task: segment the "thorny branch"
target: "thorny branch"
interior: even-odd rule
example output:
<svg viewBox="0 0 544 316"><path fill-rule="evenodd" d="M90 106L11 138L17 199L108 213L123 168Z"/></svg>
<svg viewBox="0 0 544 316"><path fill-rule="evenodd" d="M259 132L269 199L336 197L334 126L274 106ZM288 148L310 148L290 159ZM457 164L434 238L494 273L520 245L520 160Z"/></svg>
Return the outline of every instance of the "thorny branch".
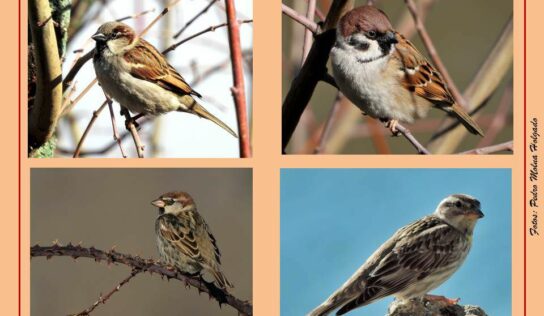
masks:
<svg viewBox="0 0 544 316"><path fill-rule="evenodd" d="M135 269L133 268L130 275L124 279L115 287L108 293L105 295L100 294L100 298L89 307L83 311L79 313L74 315L75 316L87 316L95 310L100 304L104 305L111 297L114 294L120 290L122 286L126 285L129 281L142 271L143 270Z"/></svg>
<svg viewBox="0 0 544 316"><path fill-rule="evenodd" d="M105 262L109 264L122 264L130 267L134 270L155 273L162 277L169 279L176 279L185 283L185 285L195 288L200 292L206 293L220 304L226 304L234 308L242 315L252 315L252 304L248 301L244 301L237 298L226 291L218 287L213 283L208 282L204 280L199 276L192 276L184 274L179 271L161 263L151 259L145 259L138 256L134 256L117 252L113 249L107 252L93 247L88 248L77 245L69 244L65 246L55 244L52 246L44 246L36 245L30 248L30 257L45 257L49 259L53 257L71 257L75 259L80 258L88 258L93 259L97 262Z"/></svg>

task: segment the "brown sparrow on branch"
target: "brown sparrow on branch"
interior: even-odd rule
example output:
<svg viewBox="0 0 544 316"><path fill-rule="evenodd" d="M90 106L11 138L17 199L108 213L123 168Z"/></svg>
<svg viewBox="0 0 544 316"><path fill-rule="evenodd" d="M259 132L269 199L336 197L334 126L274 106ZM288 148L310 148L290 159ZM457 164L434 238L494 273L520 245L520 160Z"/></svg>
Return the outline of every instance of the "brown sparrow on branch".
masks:
<svg viewBox="0 0 544 316"><path fill-rule="evenodd" d="M331 52L334 78L341 91L358 107L366 114L384 121L389 121L389 126L394 133L397 121L412 122L416 119L425 117L430 107L435 107L458 119L469 132L483 136L483 131L461 106L456 103L441 75L409 41L394 30L387 16L380 10L372 6L361 6L350 11L343 16L338 24L336 42Z"/></svg>
<svg viewBox="0 0 544 316"><path fill-rule="evenodd" d="M220 126L232 135L237 137L236 133L224 123L205 109L194 97L202 97L199 93L193 90L182 77L167 61L164 55L144 39L138 37L132 28L121 22L107 22L99 27L97 31L92 37L96 42L96 51L93 58L93 62L98 81L106 94L117 101L123 108L142 115L158 115L172 111L187 112L209 120Z"/></svg>
<svg viewBox="0 0 544 316"><path fill-rule="evenodd" d="M161 259L166 263L175 267L184 273L193 274L210 273L221 288L234 287L220 270L220 253L215 240L203 218L197 211L196 206L191 196L184 192L171 192L163 195L150 203L159 208L159 215L155 223L155 230L157 237L157 245Z"/></svg>

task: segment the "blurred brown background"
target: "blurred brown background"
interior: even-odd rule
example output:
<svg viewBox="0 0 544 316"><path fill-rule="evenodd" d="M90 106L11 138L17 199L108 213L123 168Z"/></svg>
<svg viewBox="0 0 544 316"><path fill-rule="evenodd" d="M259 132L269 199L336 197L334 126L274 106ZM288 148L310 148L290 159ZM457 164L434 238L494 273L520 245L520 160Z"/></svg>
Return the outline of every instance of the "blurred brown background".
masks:
<svg viewBox="0 0 544 316"><path fill-rule="evenodd" d="M457 0L453 1L435 0L424 23L441 58L458 88L463 92L487 57L512 14L512 0ZM316 132L320 124L324 123L334 102L337 90L325 83L319 82L306 112L302 117L287 149L287 153L312 153L314 147L311 138L320 135ZM366 120L360 115L353 118L341 117L332 128L326 153L357 154L376 154L376 148L368 134ZM282 95L284 99L288 91L292 80L300 68L304 30L302 26L283 14L282 19L282 56L283 60ZM432 110L427 119L417 121L413 124L405 124L424 145L446 115L442 111ZM512 87L512 68L510 70L482 111L483 115L478 120L485 132L498 107L505 90ZM394 27L399 28L399 22L407 12L404 1L378 0L375 5L388 15ZM380 123L376 130L386 133L385 138L393 153L401 153L416 154L415 150L404 137L390 137L390 133ZM505 142L513 139L510 95L509 111L505 124L494 140L493 144ZM282 2L303 15L306 15L307 0L282 0ZM472 135L465 138L458 151L475 148L482 139ZM423 54L428 57L425 48L416 31L410 39ZM332 0L317 0L317 7L326 15ZM355 6L365 5L367 0L355 0ZM428 1L415 0L417 6ZM328 70L333 74L329 63ZM412 22L411 16L407 21Z"/></svg>
<svg viewBox="0 0 544 316"><path fill-rule="evenodd" d="M83 242L83 246L107 250L114 246L118 252L158 259L155 242L154 223L158 210L149 203L166 191L183 190L192 195L199 211L206 220L218 242L222 255L223 271L235 287L231 292L240 299L250 300L252 295L252 174L251 169L33 169L31 173L31 244L50 245L56 239L62 244ZM97 300L101 293L106 294L130 273L130 268L124 265L108 266L104 263L96 263L91 259L81 258L76 261L67 257L55 257L46 261L44 257L31 259L31 315L64 315L81 312ZM166 281L155 275L143 273L136 276L106 303L95 310L94 315L238 315L234 309L225 305L221 308L205 294L199 295L195 288L185 288L184 284L176 280Z"/></svg>

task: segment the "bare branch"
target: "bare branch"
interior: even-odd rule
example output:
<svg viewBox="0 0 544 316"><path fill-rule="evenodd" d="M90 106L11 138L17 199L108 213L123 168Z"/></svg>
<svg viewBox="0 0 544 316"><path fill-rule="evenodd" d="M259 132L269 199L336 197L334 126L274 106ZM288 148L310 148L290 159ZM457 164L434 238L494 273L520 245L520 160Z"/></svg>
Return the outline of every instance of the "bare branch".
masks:
<svg viewBox="0 0 544 316"><path fill-rule="evenodd" d="M503 143L486 147L478 148L459 153L463 155L472 154L480 155L489 154L502 151L506 151L513 152L513 141L509 141Z"/></svg>
<svg viewBox="0 0 544 316"><path fill-rule="evenodd" d="M291 86L282 106L282 151L284 151L314 91L317 84L324 76L327 72L326 65L329 55L335 40L335 27L340 17L347 11L353 7L353 0L335 0L332 4L325 22L325 31L315 36L314 42L306 60L298 76L292 81Z"/></svg>
<svg viewBox="0 0 544 316"><path fill-rule="evenodd" d="M398 131L415 147L419 154L427 154L425 155L431 154L412 134L408 129L400 124L397 124L396 127L397 131Z"/></svg>
<svg viewBox="0 0 544 316"><path fill-rule="evenodd" d="M500 36L491 51L487 59L485 60L465 92L465 96L470 106L467 110L471 112L479 108L492 94L496 89L508 71L512 67L513 53L513 21L511 16ZM466 133L466 129L461 126L457 127L446 135L437 136L442 130L450 125L451 121L449 120L440 127L437 133L432 137L429 146L430 150L438 154L450 153L454 152L457 147L461 142ZM476 119L478 114L471 116Z"/></svg>
<svg viewBox="0 0 544 316"><path fill-rule="evenodd" d="M143 271L138 269L133 269L130 275L124 279L115 287L108 293L104 296L100 295L99 299L95 302L89 307L83 311L77 314L74 315L77 316L87 316L95 310L100 304L104 304L110 299L112 295L119 291L121 287L128 283L131 279L141 272Z"/></svg>
<svg viewBox="0 0 544 316"><path fill-rule="evenodd" d="M47 0L29 0L29 23L32 36L33 52L36 65L36 74L37 80L35 100L29 115L29 153L34 150L39 148L49 140L54 133L61 109L62 101L62 72L55 31L51 14L51 9Z"/></svg>
<svg viewBox="0 0 544 316"><path fill-rule="evenodd" d="M179 37L189 26L201 16L207 12L213 5L219 1L220 0L212 0L207 6L185 24L173 37L175 39Z"/></svg>
<svg viewBox="0 0 544 316"><path fill-rule="evenodd" d="M114 141L118 144L121 154L123 158L127 158L123 148L121 139L119 135L115 119L115 115L112 104L112 100L110 99L106 96L109 111L112 125L113 133L113 137Z"/></svg>
<svg viewBox="0 0 544 316"><path fill-rule="evenodd" d="M318 24L311 20L310 20L305 16L297 12L291 8L286 5L282 3L282 13L288 16L311 31L312 33L317 34L319 33L319 28Z"/></svg>
<svg viewBox="0 0 544 316"><path fill-rule="evenodd" d="M136 119L131 117L130 113L129 113L128 109L124 108L123 107L121 111L125 118L125 122L126 128L130 133L132 136L134 143L137 152L138 158L144 158L144 145L143 145L139 136L137 128L135 123Z"/></svg>
<svg viewBox="0 0 544 316"><path fill-rule="evenodd" d="M70 244L63 246L56 244L52 246L44 246L36 245L30 248L30 257L44 257L48 258L59 256L71 257L75 259L80 258L88 258L93 259L97 262L103 261L108 263L121 264L125 265L140 271L144 271L157 274L168 279L176 279L183 282L187 285L195 288L200 292L204 292L221 304L226 304L234 308L243 315L252 315L252 304L247 301L243 301L235 297L226 291L218 287L213 283L206 282L202 277L187 275L162 263L149 259L145 259L138 256L134 256L120 253L113 250L106 252L93 247L87 248L77 245Z"/></svg>
<svg viewBox="0 0 544 316"><path fill-rule="evenodd" d="M304 38L302 52L302 57L301 64L303 64L308 54L312 44L313 40L313 32L310 30L306 28L304 34ZM315 16L316 4L316 0L308 0L307 10L306 17L309 21L314 21Z"/></svg>
<svg viewBox="0 0 544 316"><path fill-rule="evenodd" d="M442 61L425 27L421 18L420 17L415 4L412 0L405 0L408 9L412 15L417 29L422 40L434 64L443 77L457 103L467 109L466 103L462 95L459 91Z"/></svg>
<svg viewBox="0 0 544 316"><path fill-rule="evenodd" d="M243 60L240 40L239 23L236 16L236 12L234 0L225 0L226 11L228 27L229 43L232 67L233 85L231 89L236 110L237 117L239 138L240 156L244 158L251 157L251 149L249 137L249 131L245 91L245 86L243 74Z"/></svg>
<svg viewBox="0 0 544 316"><path fill-rule="evenodd" d="M73 158L78 158L80 155L81 149L84 142L90 130L94 124L99 115L107 105L107 100L105 100L98 109L93 112L92 117L87 126L81 138L76 147L76 150L74 151Z"/></svg>
<svg viewBox="0 0 544 316"><path fill-rule="evenodd" d="M209 32L213 32L217 29L224 27L228 25L228 23L222 23L217 25L211 26L186 38L172 45L165 49L162 53L166 55L167 54L186 42L191 40L197 37ZM251 23L254 21L252 20L239 20L238 23L240 24Z"/></svg>

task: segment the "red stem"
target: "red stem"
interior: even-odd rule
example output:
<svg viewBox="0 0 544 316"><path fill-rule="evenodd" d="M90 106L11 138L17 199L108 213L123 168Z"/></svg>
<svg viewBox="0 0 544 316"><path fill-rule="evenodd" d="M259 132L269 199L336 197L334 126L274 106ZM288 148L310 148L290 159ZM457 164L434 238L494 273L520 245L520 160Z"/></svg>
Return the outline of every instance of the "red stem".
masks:
<svg viewBox="0 0 544 316"><path fill-rule="evenodd" d="M228 29L230 52L232 64L232 68L234 85L231 89L236 109L238 126L240 149L240 157L244 158L251 157L251 151L249 139L249 132L246 105L244 79L243 76L243 60L240 42L239 25L236 15L234 0L225 0Z"/></svg>

